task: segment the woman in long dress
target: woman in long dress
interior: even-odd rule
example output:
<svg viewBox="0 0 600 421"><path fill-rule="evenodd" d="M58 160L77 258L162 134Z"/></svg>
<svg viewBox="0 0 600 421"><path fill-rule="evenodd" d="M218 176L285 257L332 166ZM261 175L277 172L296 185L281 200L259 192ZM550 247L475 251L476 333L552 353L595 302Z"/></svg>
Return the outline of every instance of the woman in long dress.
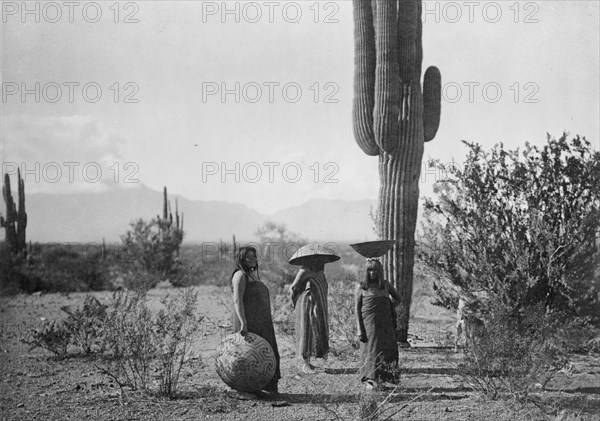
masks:
<svg viewBox="0 0 600 421"><path fill-rule="evenodd" d="M310 259L306 259L306 262L299 271L291 287L295 312L296 346L297 355L302 357L304 362L302 370L307 373L313 373L315 368L310 362L311 357L327 359L329 348L329 338L328 295L328 286L324 271L324 262L317 255Z"/></svg>
<svg viewBox="0 0 600 421"><path fill-rule="evenodd" d="M361 366L359 370L359 377L362 382L366 382L367 389L377 388L382 381L397 382L398 347L395 330L395 307L400 301L400 297L397 291L388 281L384 280L383 267L379 261L374 259L367 259L367 271L365 280L358 285L355 292L355 313L360 344Z"/></svg>
<svg viewBox="0 0 600 421"><path fill-rule="evenodd" d="M236 262L236 268L232 277L233 300L234 308L232 316L233 331L245 336L248 332L256 334L262 337L272 346L276 359L276 371L270 383L263 389L268 392L278 393L278 381L281 377L280 372L280 358L272 319L269 292L265 284L259 278L256 249L252 247L241 247L238 252Z"/></svg>

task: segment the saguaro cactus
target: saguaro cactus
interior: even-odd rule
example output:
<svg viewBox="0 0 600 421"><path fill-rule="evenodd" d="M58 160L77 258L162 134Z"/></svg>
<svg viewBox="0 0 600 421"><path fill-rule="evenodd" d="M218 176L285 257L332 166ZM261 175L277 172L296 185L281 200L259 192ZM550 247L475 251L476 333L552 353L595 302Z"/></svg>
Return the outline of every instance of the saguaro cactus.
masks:
<svg viewBox="0 0 600 421"><path fill-rule="evenodd" d="M161 235L161 239L175 235L177 246L175 250L177 255L179 255L179 246L183 238L183 211L181 214L181 219L178 209L178 203L176 198L175 201L175 225L173 228L173 215L171 211L171 205L168 199L167 188L163 187L163 208L162 217L157 214L157 219Z"/></svg>
<svg viewBox="0 0 600 421"><path fill-rule="evenodd" d="M422 92L421 87L422 44L421 0L353 0L355 25L355 71L353 117L355 138L359 146L369 156L379 156L379 171L380 179L378 233L380 238L397 240L395 248L382 259L387 278L394 283L402 298L401 307L398 312L398 339L401 344L408 346L407 338L412 290L415 241L414 237L417 216L420 170L425 142L432 140L438 128L440 119L441 77L438 69L430 66L425 73Z"/></svg>
<svg viewBox="0 0 600 421"><path fill-rule="evenodd" d="M24 182L21 177L19 169L17 181L18 185L18 208L13 199L11 191L10 178L6 173L4 177L4 184L2 190L4 200L6 207L6 218L0 216L0 226L5 228L5 235L6 241L11 251L16 254L25 254L27 249L26 235L27 217L25 209L25 191Z"/></svg>

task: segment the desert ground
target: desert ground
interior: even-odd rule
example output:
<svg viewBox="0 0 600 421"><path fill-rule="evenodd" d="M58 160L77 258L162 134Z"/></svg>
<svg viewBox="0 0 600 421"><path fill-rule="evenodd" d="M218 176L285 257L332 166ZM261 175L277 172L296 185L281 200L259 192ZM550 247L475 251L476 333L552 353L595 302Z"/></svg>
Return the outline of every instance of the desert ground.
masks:
<svg viewBox="0 0 600 421"><path fill-rule="evenodd" d="M198 420L293 420L360 419L360 407L370 399L383 404L392 419L429 420L600 420L600 359L596 356L573 355L568 369L561 372L542 390L535 394L538 403L517 404L509 400L486 400L478 396L459 376L454 365L462 356L451 348L453 315L423 302L414 302L410 335L412 348L400 350L401 383L397 386L389 385L380 392L365 392L357 380L358 354L339 338L332 338L333 351L328 361L316 360L317 373L303 374L294 353L292 336L284 332L285 319L277 322L278 340L283 363L279 398L258 398L233 391L221 381L214 369L214 352L223 336L229 334L229 287L200 286L197 311L205 316L200 338L194 345L195 358L191 367L184 374L178 397L170 400L146 393L120 388L97 367L100 357L73 356L65 359L57 359L41 348L32 349L23 342L34 328L66 316L59 308L65 305L76 307L83 304L85 293L20 295L0 298L1 366L1 420ZM154 308L158 308L160 298L175 292L170 287L149 290L148 296ZM105 304L111 299L111 292L94 292L94 296Z"/></svg>

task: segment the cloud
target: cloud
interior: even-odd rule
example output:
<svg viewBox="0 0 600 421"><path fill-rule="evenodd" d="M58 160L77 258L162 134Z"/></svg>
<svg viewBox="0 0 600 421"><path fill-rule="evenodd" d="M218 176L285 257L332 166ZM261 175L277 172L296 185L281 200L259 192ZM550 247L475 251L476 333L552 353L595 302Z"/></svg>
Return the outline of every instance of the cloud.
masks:
<svg viewBox="0 0 600 421"><path fill-rule="evenodd" d="M2 172L14 175L20 168L29 193L101 192L116 187L131 187L135 182L135 164L127 166L119 151L119 145L124 141L108 131L99 119L86 115L40 117L23 114L14 114L4 117L2 129Z"/></svg>

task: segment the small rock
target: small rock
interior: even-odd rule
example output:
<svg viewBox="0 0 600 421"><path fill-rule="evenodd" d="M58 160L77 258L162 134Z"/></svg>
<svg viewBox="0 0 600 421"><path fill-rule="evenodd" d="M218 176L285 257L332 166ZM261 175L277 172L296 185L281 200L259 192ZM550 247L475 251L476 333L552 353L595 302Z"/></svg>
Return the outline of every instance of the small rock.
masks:
<svg viewBox="0 0 600 421"><path fill-rule="evenodd" d="M17 408L23 408L24 407L24 403L19 403L18 405L17 403Z"/></svg>

